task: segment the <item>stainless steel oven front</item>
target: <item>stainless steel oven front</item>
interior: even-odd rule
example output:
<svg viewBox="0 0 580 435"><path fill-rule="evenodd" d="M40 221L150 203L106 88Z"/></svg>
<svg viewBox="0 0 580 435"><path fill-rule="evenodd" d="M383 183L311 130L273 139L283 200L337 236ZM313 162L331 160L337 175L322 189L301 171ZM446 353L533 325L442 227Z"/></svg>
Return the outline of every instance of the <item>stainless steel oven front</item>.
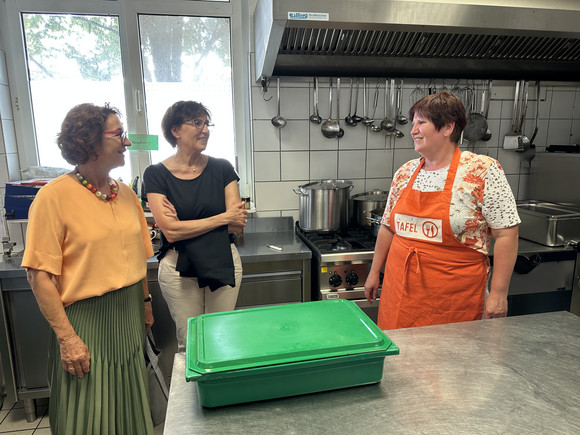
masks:
<svg viewBox="0 0 580 435"><path fill-rule="evenodd" d="M366 300L364 292L364 285L371 267L373 251L364 253L323 254L319 257L315 254L312 259L313 269L312 274L313 282L312 289L317 293L313 295L313 300L323 300L343 298L351 300L357 304L376 324L377 320L379 299L370 303Z"/></svg>
<svg viewBox="0 0 580 435"><path fill-rule="evenodd" d="M371 267L376 239L372 233L372 229L364 228L349 228L343 232L322 233L303 230L297 222L296 233L312 251L311 288L312 300L323 300L343 298L354 301L373 321L377 322L379 299L370 303L366 300L364 293L364 285Z"/></svg>

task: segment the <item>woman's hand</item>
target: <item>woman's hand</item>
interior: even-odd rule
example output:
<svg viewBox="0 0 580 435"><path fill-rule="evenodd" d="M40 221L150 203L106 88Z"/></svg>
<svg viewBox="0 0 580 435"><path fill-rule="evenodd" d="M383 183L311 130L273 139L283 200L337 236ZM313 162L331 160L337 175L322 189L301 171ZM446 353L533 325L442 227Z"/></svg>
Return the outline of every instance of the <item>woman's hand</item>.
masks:
<svg viewBox="0 0 580 435"><path fill-rule="evenodd" d="M503 295L500 295L500 292L490 292L487 298L485 303L484 314L484 319L497 318L502 318L507 316L507 312L508 306L507 296Z"/></svg>
<svg viewBox="0 0 580 435"><path fill-rule="evenodd" d="M370 273L367 278L364 285L365 296L368 302L372 304L372 301L377 299L378 295L378 290L380 283L380 278L378 274Z"/></svg>
<svg viewBox="0 0 580 435"><path fill-rule="evenodd" d="M375 251L373 257L373 261L366 281L364 286L365 290L365 296L368 302L372 304L372 300L376 300L378 296L378 289L381 284L380 279L381 270L383 269L393 238L393 234L387 226L381 224L375 245Z"/></svg>
<svg viewBox="0 0 580 435"><path fill-rule="evenodd" d="M144 313L145 317L145 327L147 331L150 330L154 322L154 319L152 309L152 305L151 301L147 301L149 302L145 302Z"/></svg>
<svg viewBox="0 0 580 435"><path fill-rule="evenodd" d="M71 374L82 378L84 374L89 372L90 368L90 354L88 348L78 335L73 335L59 340L61 359L61 363L64 370Z"/></svg>
<svg viewBox="0 0 580 435"><path fill-rule="evenodd" d="M228 225L232 225L243 229L246 225L248 212L244 208L245 203L242 201L227 209L225 213L228 221Z"/></svg>
<svg viewBox="0 0 580 435"><path fill-rule="evenodd" d="M178 215L177 217L177 212L173 204L165 197L163 197L163 201L164 213L167 217L173 218L175 220L179 220Z"/></svg>

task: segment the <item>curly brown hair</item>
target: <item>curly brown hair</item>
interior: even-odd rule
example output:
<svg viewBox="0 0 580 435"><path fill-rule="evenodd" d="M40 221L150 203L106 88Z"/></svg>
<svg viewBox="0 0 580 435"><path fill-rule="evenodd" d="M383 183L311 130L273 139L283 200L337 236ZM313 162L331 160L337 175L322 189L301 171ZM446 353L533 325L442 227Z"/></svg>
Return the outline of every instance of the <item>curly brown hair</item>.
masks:
<svg viewBox="0 0 580 435"><path fill-rule="evenodd" d="M102 143L103 133L107 120L110 115L115 115L120 117L120 113L117 109L106 104L105 106L99 106L89 103L84 103L71 108L62 123L60 133L58 133L56 141L63 157L66 161L72 165L84 164L92 158L97 159L99 150Z"/></svg>
<svg viewBox="0 0 580 435"><path fill-rule="evenodd" d="M195 101L178 101L168 108L163 116L161 124L164 137L174 149L176 146L176 139L172 132L173 127L178 127L188 121L191 121L204 115L208 121L211 120L211 112L203 104Z"/></svg>
<svg viewBox="0 0 580 435"><path fill-rule="evenodd" d="M460 142L461 134L465 127L467 122L465 108L461 100L455 95L447 91L443 91L438 93L426 96L418 101L410 108L409 115L409 119L412 121L416 113L426 118L433 123L438 131L449 123L454 122L455 124L454 129L450 136L450 140L455 143Z"/></svg>

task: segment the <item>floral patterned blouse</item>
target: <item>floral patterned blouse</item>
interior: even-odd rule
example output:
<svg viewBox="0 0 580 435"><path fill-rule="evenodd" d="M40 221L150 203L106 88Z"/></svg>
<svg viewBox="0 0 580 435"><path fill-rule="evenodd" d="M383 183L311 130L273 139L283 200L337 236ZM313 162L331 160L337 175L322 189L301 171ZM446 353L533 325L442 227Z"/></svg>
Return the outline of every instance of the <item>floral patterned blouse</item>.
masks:
<svg viewBox="0 0 580 435"><path fill-rule="evenodd" d="M467 151L463 151L452 190L452 198L450 208L450 220L452 231L460 242L486 255L489 251L491 240L491 228L496 229L512 227L520 223L514 196L499 162L488 156L480 155ZM407 185L410 178L420 163L420 159L415 159L406 163L398 169L394 176L382 221L385 225L390 226L390 218L392 210L399 198L402 191ZM434 171L428 171L421 169L413 185L413 189L421 191L443 191L449 166Z"/></svg>

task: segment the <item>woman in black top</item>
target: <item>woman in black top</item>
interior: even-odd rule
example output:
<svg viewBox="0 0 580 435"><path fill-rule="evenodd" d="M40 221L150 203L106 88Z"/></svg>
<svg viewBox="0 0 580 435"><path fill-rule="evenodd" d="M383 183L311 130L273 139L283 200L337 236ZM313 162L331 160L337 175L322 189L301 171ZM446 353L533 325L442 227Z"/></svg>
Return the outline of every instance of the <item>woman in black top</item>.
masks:
<svg viewBox="0 0 580 435"><path fill-rule="evenodd" d="M239 178L230 162L224 159L213 158L201 153L206 149L211 127L209 110L200 103L192 101L180 101L168 108L162 120L163 137L177 150L175 154L162 162L148 167L144 173L144 188L151 211L162 232L158 275L161 291L176 325L179 351L186 349L187 319L205 313L235 309L242 273L241 262L231 234L243 231L247 221L247 212L240 197L238 185Z"/></svg>

